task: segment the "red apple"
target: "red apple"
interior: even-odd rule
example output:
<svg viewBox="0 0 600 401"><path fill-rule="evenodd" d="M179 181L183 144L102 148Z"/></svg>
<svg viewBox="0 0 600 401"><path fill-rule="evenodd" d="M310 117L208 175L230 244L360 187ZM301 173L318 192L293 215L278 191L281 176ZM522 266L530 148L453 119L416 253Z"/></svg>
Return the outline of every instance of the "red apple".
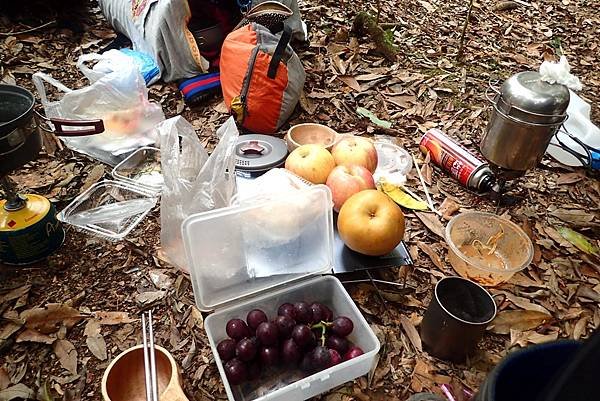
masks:
<svg viewBox="0 0 600 401"><path fill-rule="evenodd" d="M330 152L321 145L311 144L306 144L295 149L287 158L285 164L285 168L314 184L324 184L328 176L335 166L335 162Z"/></svg>
<svg viewBox="0 0 600 401"><path fill-rule="evenodd" d="M342 165L346 166L355 165L359 165L364 167L372 173L375 171L378 161L377 152L372 141L366 138L355 136L349 136L340 140L333 148L331 152L334 158L336 165Z"/></svg>
<svg viewBox="0 0 600 401"><path fill-rule="evenodd" d="M327 179L326 184L331 189L334 206L334 210L339 212L340 208L349 197L358 192L367 189L375 189L375 184L374 179L371 173L364 167L356 165L350 166L337 166L332 170Z"/></svg>

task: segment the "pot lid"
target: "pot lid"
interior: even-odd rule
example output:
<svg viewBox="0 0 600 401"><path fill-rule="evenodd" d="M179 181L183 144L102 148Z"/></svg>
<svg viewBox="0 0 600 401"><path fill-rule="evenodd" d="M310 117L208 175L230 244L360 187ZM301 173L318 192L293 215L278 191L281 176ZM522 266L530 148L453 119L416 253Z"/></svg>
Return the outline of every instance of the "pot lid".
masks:
<svg viewBox="0 0 600 401"><path fill-rule="evenodd" d="M569 103L570 95L567 87L561 84L551 84L542 80L540 73L533 71L526 71L514 75L507 79L503 84L501 88L501 101L509 107L516 107L526 112L552 116L564 115Z"/></svg>
<svg viewBox="0 0 600 401"><path fill-rule="evenodd" d="M284 140L274 137L265 135L253 134L239 136L235 148L236 157L235 162L236 169L250 171L261 171L278 166L283 163L287 155L287 146Z"/></svg>

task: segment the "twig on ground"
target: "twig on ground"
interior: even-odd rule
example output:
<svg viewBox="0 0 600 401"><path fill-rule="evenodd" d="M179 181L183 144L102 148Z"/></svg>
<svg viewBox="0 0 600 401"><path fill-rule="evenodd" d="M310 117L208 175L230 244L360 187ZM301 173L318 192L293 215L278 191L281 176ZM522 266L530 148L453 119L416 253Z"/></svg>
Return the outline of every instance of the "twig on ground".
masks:
<svg viewBox="0 0 600 401"><path fill-rule="evenodd" d="M457 60L462 60L463 56L464 48L464 44L465 40L466 32L468 28L470 18L473 6L473 0L470 0L466 18L463 27L461 34L459 45L458 53L457 56Z"/></svg>
<svg viewBox="0 0 600 401"><path fill-rule="evenodd" d="M5 37L18 35L33 32L37 30L42 29L56 23L56 20L52 20L39 26L31 28L26 30L15 32L6 32L0 33L0 36Z"/></svg>

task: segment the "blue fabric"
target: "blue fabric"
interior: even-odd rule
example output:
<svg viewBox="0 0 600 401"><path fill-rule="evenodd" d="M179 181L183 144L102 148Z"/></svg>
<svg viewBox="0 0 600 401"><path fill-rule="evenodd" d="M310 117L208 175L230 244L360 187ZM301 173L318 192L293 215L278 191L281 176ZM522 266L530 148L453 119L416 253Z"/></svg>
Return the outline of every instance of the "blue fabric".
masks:
<svg viewBox="0 0 600 401"><path fill-rule="evenodd" d="M591 154L590 167L595 170L600 170L600 153L592 151Z"/></svg>
<svg viewBox="0 0 600 401"><path fill-rule="evenodd" d="M186 102L192 102L199 101L209 96L217 90L221 86L220 79L220 75L219 71L214 73L208 73L199 75L199 76L182 81L178 86L179 90L181 91Z"/></svg>
<svg viewBox="0 0 600 401"><path fill-rule="evenodd" d="M159 73L160 75L160 70L154 59L151 56L144 53L132 50L128 48L124 48L119 50L126 55L134 59L147 85L153 82L153 80Z"/></svg>
<svg viewBox="0 0 600 401"><path fill-rule="evenodd" d="M566 367L575 354L583 346L579 342L568 340L562 340L528 347L510 354L491 372L476 397L476 401L535 401L542 392L559 372Z"/></svg>

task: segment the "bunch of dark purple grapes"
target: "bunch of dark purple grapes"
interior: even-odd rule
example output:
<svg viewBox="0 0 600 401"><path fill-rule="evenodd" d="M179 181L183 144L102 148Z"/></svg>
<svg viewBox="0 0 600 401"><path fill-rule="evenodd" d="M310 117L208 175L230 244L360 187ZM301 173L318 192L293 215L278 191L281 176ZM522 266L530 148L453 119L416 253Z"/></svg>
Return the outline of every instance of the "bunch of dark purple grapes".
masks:
<svg viewBox="0 0 600 401"><path fill-rule="evenodd" d="M263 371L273 367L281 366L291 368L299 367L307 373L312 374L363 354L362 350L353 344L346 338L353 330L353 321L344 315L335 318L331 309L320 303L298 302L294 304L284 303L278 309L278 316L271 321L262 310L254 309L247 314L246 321L239 319L230 319L226 326L226 332L229 338L221 341L216 347L223 364L229 384L236 385L248 380L257 380Z"/></svg>

